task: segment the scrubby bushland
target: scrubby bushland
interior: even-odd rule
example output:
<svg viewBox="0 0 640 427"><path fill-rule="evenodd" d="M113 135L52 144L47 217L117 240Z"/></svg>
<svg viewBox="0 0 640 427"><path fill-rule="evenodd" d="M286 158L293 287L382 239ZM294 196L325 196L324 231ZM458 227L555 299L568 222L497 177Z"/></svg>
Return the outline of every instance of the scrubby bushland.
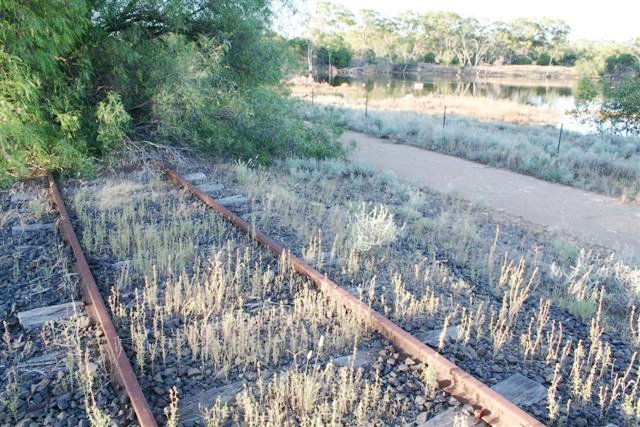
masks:
<svg viewBox="0 0 640 427"><path fill-rule="evenodd" d="M263 162L277 155L309 155L324 157L340 151L331 126L305 126L294 102L274 87L286 70L289 57L286 44L269 30L274 2L270 0L224 1L150 0L113 0L31 1L1 0L0 5L0 179L5 182L30 174L50 170L88 172L93 161L116 147L125 139L199 147L227 155L256 158Z"/></svg>

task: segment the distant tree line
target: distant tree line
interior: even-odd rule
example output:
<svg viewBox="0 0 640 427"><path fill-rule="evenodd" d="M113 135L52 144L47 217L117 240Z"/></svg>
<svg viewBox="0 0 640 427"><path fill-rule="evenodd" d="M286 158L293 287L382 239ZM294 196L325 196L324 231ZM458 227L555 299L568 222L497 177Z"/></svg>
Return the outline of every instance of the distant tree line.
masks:
<svg viewBox="0 0 640 427"><path fill-rule="evenodd" d="M373 10L364 9L355 13L340 4L319 1L315 15L311 19L309 29L305 36L291 42L298 47L298 53L309 69L312 65L312 61L318 64L329 64L335 67L346 67L352 58L359 58L370 64L385 63L399 63L405 66L419 62L464 66L525 64L574 66L583 59L585 69L589 67L589 62L598 60L601 55L600 51L608 51L609 55L632 47L624 45L589 43L570 43L567 38L571 30L564 21L550 18L532 19L520 18L507 22L491 22L463 16L450 12L431 12L423 14L412 12L405 12L395 17L386 17ZM634 49L640 48L639 40ZM595 68L603 66L599 63Z"/></svg>

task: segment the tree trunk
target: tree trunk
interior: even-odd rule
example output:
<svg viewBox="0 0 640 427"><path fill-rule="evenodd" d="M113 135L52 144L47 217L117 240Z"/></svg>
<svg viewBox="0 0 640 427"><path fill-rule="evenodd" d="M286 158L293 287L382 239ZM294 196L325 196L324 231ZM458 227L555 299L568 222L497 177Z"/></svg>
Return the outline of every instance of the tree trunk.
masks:
<svg viewBox="0 0 640 427"><path fill-rule="evenodd" d="M308 71L310 76L313 76L313 50L312 43L309 41L307 45L307 59Z"/></svg>

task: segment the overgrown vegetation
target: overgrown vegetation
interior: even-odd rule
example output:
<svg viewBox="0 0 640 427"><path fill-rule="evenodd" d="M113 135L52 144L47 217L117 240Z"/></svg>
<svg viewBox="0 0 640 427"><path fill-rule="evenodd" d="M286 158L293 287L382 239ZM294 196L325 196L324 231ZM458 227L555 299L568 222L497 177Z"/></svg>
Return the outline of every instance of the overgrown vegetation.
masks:
<svg viewBox="0 0 640 427"><path fill-rule="evenodd" d="M595 425L611 423L634 425L638 423L637 406L638 390L636 340L639 322L636 307L640 297L638 260L577 249L557 236L533 232L521 224L498 218L455 198L411 186L388 174L376 174L364 165L331 160L319 162L302 159L290 159L277 168L252 170L240 165L216 167L216 171L228 174L252 202L250 221L270 235L285 235L292 250L302 252L307 260L365 302L394 320L410 332L441 329L434 346L464 369L500 365L507 372L517 371L539 376L541 383L548 387L547 401L528 409L546 424L573 425L572 420L582 417ZM385 210L405 225L387 245L384 251L354 252L352 236L343 232L355 219L350 205L384 203ZM502 368L491 372L474 371L488 386L500 380ZM575 306L588 304L594 308L577 315Z"/></svg>
<svg viewBox="0 0 640 427"><path fill-rule="evenodd" d="M197 410L206 425L240 424L249 426L313 424L388 425L399 419L405 423L427 408L414 401L413 392L422 395L421 371L428 369L422 363L407 359L405 368L392 376L386 375L383 362L391 357L395 366L405 359L392 346L383 351L381 339L370 332L367 319L359 319L338 302L314 289L309 281L296 273L285 257L275 257L240 233L224 219L187 194L164 182L158 176L145 172L137 176L93 181L91 186L80 185L71 190L73 207L82 231L82 244L93 259L110 260L94 273L106 296L116 326L142 386L159 421L170 426L187 424L194 413L179 405L214 387L226 388L234 399L205 400ZM363 208L359 223L384 221L393 229L393 220L383 206ZM380 363L378 369L370 364L355 366L354 353L370 348ZM431 403L445 401L443 392L433 389L423 398ZM393 243L394 235L374 239L377 247ZM253 177L253 171L240 162L238 168ZM371 228L361 232L365 239Z"/></svg>
<svg viewBox="0 0 640 427"><path fill-rule="evenodd" d="M85 173L91 170L92 160L120 146L125 140L203 148L217 153L267 161L275 156L306 155L325 157L339 152L332 126L304 126L294 101L275 87L287 69L289 55L286 44L270 30L275 0L220 1L154 0L110 0L95 2L87 0L27 2L4 0L0 4L0 178L4 183L30 174L56 169L71 173Z"/></svg>
<svg viewBox="0 0 640 427"><path fill-rule="evenodd" d="M0 425L54 425L63 421L95 426L129 425L134 418L128 403L119 400L116 390L109 381L105 357L97 339L99 327L91 323L79 301L80 286L71 266L73 259L70 250L65 249L61 236L48 229L30 232L12 233L13 227L38 221L47 222L57 219L41 183L17 184L0 196L0 231L3 243L0 253L0 351ZM26 328L21 319L21 312L28 318L28 310L73 302L74 316L66 316ZM32 198L22 199L13 197L24 195L26 191L32 191ZM33 410L35 405L40 405L38 410Z"/></svg>

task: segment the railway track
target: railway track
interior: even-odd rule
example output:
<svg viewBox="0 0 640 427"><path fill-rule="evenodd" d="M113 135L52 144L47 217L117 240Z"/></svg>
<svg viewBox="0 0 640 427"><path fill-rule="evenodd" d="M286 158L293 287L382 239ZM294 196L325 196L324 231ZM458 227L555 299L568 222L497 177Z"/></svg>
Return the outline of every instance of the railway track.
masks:
<svg viewBox="0 0 640 427"><path fill-rule="evenodd" d="M473 408L475 418L481 419L491 425L518 426L542 426L541 423L505 398L464 371L419 340L367 305L301 259L292 254L272 239L226 208L171 169L164 169L165 173L172 181L186 189L208 206L220 214L245 233L266 247L277 256L286 258L297 272L308 278L324 293L347 308L351 312L365 321L375 330L412 358L435 368L439 385L445 391L464 404L470 404Z"/></svg>
<svg viewBox="0 0 640 427"><path fill-rule="evenodd" d="M438 386L463 404L470 405L474 412L474 417L493 425L542 425L537 420L523 411L496 392L481 383L430 348L383 316L376 312L300 259L292 255L270 238L251 227L248 223L217 202L173 171L165 170L166 174L170 179L188 190L234 225L270 250L274 256L290 264L295 272L305 277L316 285L330 299L338 303L388 340L414 363L421 363L434 369ZM141 425L154 425L153 411L144 396L129 361L125 356L122 346L99 293L70 221L60 194L54 180L50 178L51 196L61 215L61 228L63 236L73 248L84 291L85 300L90 301L92 318L102 327L107 338L110 360L115 372L117 382L123 386L132 404Z"/></svg>
<svg viewBox="0 0 640 427"><path fill-rule="evenodd" d="M2 212L0 219L0 326L3 338L0 344L0 426L26 426L39 425L62 426L84 426L108 418L119 425L135 424L134 415L127 402L109 382L109 374L103 355L103 337L101 329L90 322L81 297L81 285L72 268L74 255L65 247L57 226L57 217L46 194L46 180L39 179L14 187L13 191L0 193Z"/></svg>
<svg viewBox="0 0 640 427"><path fill-rule="evenodd" d="M49 176L50 196L58 210L60 234L72 249L84 308L95 325L115 384L124 392L139 425L221 425L233 421L249 425L321 423L369 424L458 425L540 426L544 424L517 405L528 407L547 398L548 389L515 371L490 388L432 348L445 346L451 331L435 329L430 337L412 335L353 292L338 285L304 259L299 258L256 228L255 215L247 210L248 199L240 194L230 195L220 182L211 182L205 174L182 175L164 168L165 181L158 174L149 184L147 176L66 187L61 194L54 179ZM120 425L131 421L116 415L111 419ZM63 198L72 202L68 213Z"/></svg>

